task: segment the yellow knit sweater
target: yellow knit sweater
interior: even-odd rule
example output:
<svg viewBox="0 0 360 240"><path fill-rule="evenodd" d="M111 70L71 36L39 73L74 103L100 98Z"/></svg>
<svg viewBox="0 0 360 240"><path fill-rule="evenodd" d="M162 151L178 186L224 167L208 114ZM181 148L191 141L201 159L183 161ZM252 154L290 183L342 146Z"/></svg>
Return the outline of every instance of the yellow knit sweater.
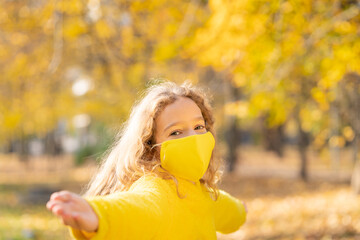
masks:
<svg viewBox="0 0 360 240"><path fill-rule="evenodd" d="M209 193L204 185L199 182L195 184L183 179L178 179L179 189L180 194L186 198L179 198L177 194L175 183L171 180L165 180L158 177L148 175L142 177L132 185L129 191L117 193L105 196L97 196L86 199L99 217L99 225L97 233L92 235L84 234L76 229L70 228L72 236L76 239L94 239L125 240L143 240L147 239L160 240L211 240L216 239L216 231L224 233L229 233L238 230L245 221L246 217L245 206L238 200L220 189L220 195L217 201L212 200Z"/></svg>

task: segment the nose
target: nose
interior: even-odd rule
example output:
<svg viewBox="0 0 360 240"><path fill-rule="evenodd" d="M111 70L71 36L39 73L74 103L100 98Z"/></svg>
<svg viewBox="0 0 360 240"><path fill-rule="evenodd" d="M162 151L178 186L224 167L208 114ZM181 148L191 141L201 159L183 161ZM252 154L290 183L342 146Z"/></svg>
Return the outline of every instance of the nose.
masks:
<svg viewBox="0 0 360 240"><path fill-rule="evenodd" d="M198 134L201 134L192 129L191 129L187 131L186 132L184 135L184 137L190 136Z"/></svg>

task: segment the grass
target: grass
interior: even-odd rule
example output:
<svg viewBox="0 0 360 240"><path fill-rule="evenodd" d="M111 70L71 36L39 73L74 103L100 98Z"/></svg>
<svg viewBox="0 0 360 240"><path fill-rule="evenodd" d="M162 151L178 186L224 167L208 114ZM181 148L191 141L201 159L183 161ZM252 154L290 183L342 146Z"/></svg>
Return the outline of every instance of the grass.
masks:
<svg viewBox="0 0 360 240"><path fill-rule="evenodd" d="M68 234L66 230L52 214L46 210L45 205L28 205L19 203L18 196L24 193L28 186L18 185L0 185L0 239L9 240L36 239L68 239Z"/></svg>

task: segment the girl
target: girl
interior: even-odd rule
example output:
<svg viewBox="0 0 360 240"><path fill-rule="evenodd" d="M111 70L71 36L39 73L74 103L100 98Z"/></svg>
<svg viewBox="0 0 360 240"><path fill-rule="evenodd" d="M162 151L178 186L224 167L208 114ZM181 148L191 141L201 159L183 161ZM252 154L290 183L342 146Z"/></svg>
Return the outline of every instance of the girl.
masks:
<svg viewBox="0 0 360 240"><path fill-rule="evenodd" d="M238 230L245 221L247 212L244 204L224 191L218 189L216 184L220 177L220 160L214 157L214 120L210 106L203 92L187 82L180 86L170 82L166 82L149 88L146 95L132 110L130 117L119 134L119 139L114 145L96 175L90 183L84 198L76 194L65 191L53 193L46 207L60 218L64 224L69 226L72 236L76 239L152 239L211 240L216 239L216 232L229 233Z"/></svg>

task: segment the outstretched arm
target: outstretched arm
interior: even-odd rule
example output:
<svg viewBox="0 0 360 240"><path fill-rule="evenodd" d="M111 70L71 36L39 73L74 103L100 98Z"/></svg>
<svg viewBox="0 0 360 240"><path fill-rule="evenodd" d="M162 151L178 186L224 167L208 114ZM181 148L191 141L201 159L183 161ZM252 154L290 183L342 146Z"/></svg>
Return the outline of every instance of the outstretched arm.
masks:
<svg viewBox="0 0 360 240"><path fill-rule="evenodd" d="M238 230L244 223L246 221L247 209L244 203L238 199L232 196L226 192L220 189L220 194L218 198L215 202L215 222L216 230L223 233L230 233Z"/></svg>
<svg viewBox="0 0 360 240"><path fill-rule="evenodd" d="M146 181L144 184L125 192L119 192L103 196L94 196L83 198L75 194L67 192L54 194L48 204L48 208L61 218L66 225L70 226L70 232L73 238L78 239L92 239L96 240L105 239L135 239L139 240L148 239L156 239L161 230L164 226L163 220L169 217L165 210L169 205L168 199L161 197L164 194L160 188L150 185ZM147 184L150 186L143 187Z"/></svg>
<svg viewBox="0 0 360 240"><path fill-rule="evenodd" d="M64 224L73 228L81 230L88 232L96 232L98 228L99 222L98 216L97 216L92 208L86 200L80 196L74 193L66 191L60 191L52 194L50 199L47 204L47 208L60 218Z"/></svg>

